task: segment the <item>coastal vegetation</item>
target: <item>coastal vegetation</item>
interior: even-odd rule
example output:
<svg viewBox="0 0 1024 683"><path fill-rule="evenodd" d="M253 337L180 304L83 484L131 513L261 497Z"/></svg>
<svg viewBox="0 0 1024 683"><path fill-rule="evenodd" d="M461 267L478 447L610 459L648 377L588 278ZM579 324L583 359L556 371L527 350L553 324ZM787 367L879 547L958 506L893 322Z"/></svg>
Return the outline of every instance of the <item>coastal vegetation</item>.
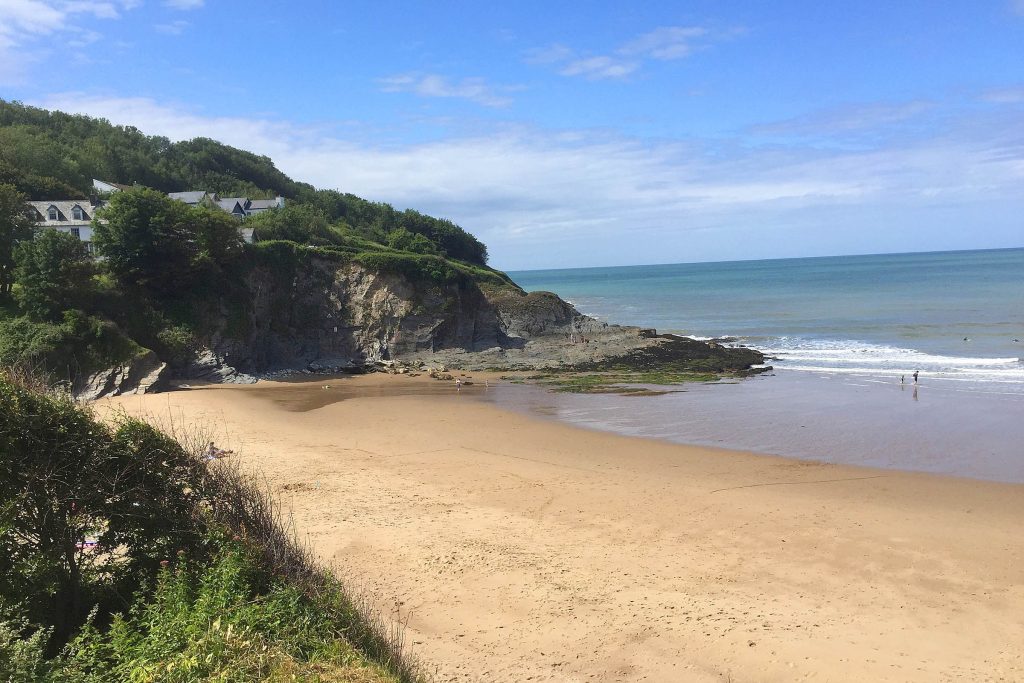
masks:
<svg viewBox="0 0 1024 683"><path fill-rule="evenodd" d="M416 681L413 666L403 657L398 636L366 616L336 578L318 567L282 524L280 511L250 478L225 463L201 459L195 434L179 440L133 418L99 421L89 408L27 377L0 372L0 595L0 671L5 682L62 681L89 683L124 681Z"/></svg>
<svg viewBox="0 0 1024 683"><path fill-rule="evenodd" d="M104 368L128 364L150 352L160 361L184 368L213 337L243 346L253 327L253 290L266 281L295 282L297 277L326 278L318 264L357 265L376 273L400 275L418 289L477 286L518 289L505 275L488 267L486 246L453 222L296 181L277 170L271 159L202 138L178 143L99 119L45 110L0 100L0 365L28 365L76 387L87 377ZM26 201L83 198L92 193L93 177L118 184L125 189L111 194L93 224L96 259L67 235L36 235L23 207ZM237 219L207 203L191 206L168 197L166 193L196 189L232 196L285 198L284 206L247 217L242 225L253 231L254 243L242 241ZM297 325L317 323L300 319L302 306L284 298L274 305L281 310L301 310Z"/></svg>
<svg viewBox="0 0 1024 683"><path fill-rule="evenodd" d="M309 184L293 180L276 168L272 159L204 138L172 143L167 137L146 135L133 126L115 126L102 119L47 110L0 100L0 184L9 184L32 199L85 198L91 191L94 178L125 185L139 185L166 193L187 190L205 190L225 196L269 197L280 196L303 208L285 214L286 220L270 222L289 224L289 239L303 243L317 237L331 241L335 234L353 234L378 244L411 251L423 250L480 265L487 263L487 249L480 241L449 220L431 217L411 209L400 211L387 204L369 201L348 193L317 189ZM282 239L278 232L266 239Z"/></svg>

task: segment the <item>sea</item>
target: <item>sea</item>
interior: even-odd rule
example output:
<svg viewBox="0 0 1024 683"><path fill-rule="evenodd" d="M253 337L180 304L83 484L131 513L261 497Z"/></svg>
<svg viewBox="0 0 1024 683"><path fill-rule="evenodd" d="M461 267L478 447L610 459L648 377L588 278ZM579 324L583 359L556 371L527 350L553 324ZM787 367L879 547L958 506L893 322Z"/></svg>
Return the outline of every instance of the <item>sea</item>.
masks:
<svg viewBox="0 0 1024 683"><path fill-rule="evenodd" d="M496 399L513 407L587 427L640 436L809 459L1024 483L1024 248L524 271L508 274L527 291L553 291L583 313L610 323L656 328L660 332L753 347L765 352L772 370L758 377L707 384L678 385L657 396L574 395L511 389Z"/></svg>

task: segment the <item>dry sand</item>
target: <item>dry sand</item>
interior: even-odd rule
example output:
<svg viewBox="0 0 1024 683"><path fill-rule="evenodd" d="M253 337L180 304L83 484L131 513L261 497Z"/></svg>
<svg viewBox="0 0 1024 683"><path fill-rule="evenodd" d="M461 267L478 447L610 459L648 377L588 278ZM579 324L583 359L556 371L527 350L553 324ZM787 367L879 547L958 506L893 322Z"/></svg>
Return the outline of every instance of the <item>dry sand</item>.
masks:
<svg viewBox="0 0 1024 683"><path fill-rule="evenodd" d="M206 423L219 445L235 449L235 458L262 470L293 512L298 529L350 585L372 591L380 607L408 624L407 639L439 681L1024 681L1024 486L823 464L620 437L503 412L471 398L479 384L456 391L423 378L375 376L298 385L265 383L250 387L209 387L105 402L180 425ZM350 391L361 397L303 410ZM395 387L414 389L409 396L392 396Z"/></svg>

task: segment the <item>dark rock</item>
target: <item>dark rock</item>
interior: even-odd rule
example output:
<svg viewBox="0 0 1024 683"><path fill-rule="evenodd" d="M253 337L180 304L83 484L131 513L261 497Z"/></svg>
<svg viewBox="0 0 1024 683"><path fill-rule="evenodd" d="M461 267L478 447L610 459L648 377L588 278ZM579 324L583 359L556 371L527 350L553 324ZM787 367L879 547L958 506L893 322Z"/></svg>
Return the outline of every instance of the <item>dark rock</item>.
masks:
<svg viewBox="0 0 1024 683"><path fill-rule="evenodd" d="M726 372L749 371L753 365L760 365L764 360L764 355L753 349L727 347L689 338L672 335L661 335L656 337L657 343L633 349L621 354L590 362L577 363L573 366L575 370L594 371L619 369L649 371L668 370L698 372Z"/></svg>
<svg viewBox="0 0 1024 683"><path fill-rule="evenodd" d="M467 277L447 283L415 282L399 274L376 272L356 263L333 260L310 254L286 278L266 265L254 268L247 279L248 291L244 313L224 311L223 321L208 333L207 345L180 376L211 381L254 381L252 375L267 377L281 374L398 372L407 359L417 359L412 367L435 376L447 374L447 367L482 369L602 368L619 367L729 371L764 362L758 352L694 340L657 334L653 328L617 327L580 314L572 305L550 292L525 292L513 286L483 285Z"/></svg>
<svg viewBox="0 0 1024 683"><path fill-rule="evenodd" d="M133 393L141 394L158 392L164 388L169 373L167 363L162 363L153 351L146 350L125 364L109 368L84 378L79 385L73 388L73 393L76 398L82 400L94 400L101 397Z"/></svg>

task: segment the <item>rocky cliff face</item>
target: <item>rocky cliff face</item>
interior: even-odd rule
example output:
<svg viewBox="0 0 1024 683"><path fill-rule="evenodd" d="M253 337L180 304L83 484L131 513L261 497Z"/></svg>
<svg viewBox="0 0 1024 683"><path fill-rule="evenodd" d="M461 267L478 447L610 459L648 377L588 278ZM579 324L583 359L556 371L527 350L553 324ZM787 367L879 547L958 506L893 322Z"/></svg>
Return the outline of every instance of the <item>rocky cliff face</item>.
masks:
<svg viewBox="0 0 1024 683"><path fill-rule="evenodd" d="M152 351L147 350L126 363L106 369L83 378L72 387L75 397L84 400L92 400L104 396L114 396L133 393L142 394L159 391L166 377L167 364L160 361Z"/></svg>
<svg viewBox="0 0 1024 683"><path fill-rule="evenodd" d="M582 315L553 295L529 297L511 287L490 289L490 295L468 278L445 284L414 282L399 274L375 272L355 263L340 264L312 259L287 279L267 269L256 269L247 280L252 302L243 313L225 311L224 324L210 336L210 351L204 355L203 367L229 366L248 374L308 366L343 367L364 361L384 360L451 349L475 351L521 347L532 334L560 330ZM510 304L520 299L530 301L534 317ZM200 368L193 367L190 374L202 374Z"/></svg>
<svg viewBox="0 0 1024 683"><path fill-rule="evenodd" d="M493 289L489 301L497 310L502 326L508 335L528 340L549 335L563 335L571 331L582 333L596 332L608 326L581 314L570 304L551 292L533 292L528 294L510 289Z"/></svg>
<svg viewBox="0 0 1024 683"><path fill-rule="evenodd" d="M413 281L401 274L375 271L353 262L337 262L313 256L292 267L256 267L246 279L245 304L236 310L224 310L192 365L177 370L178 376L219 381L254 381L253 375L283 370L322 370L356 368L377 361L433 358L446 364L471 368L586 368L614 362L643 365L686 356L708 359L709 354L722 369L741 369L762 360L758 352L712 348L703 342L680 344L650 331L609 325L580 314L574 307L550 292L526 293L516 287L462 277L443 282Z"/></svg>

